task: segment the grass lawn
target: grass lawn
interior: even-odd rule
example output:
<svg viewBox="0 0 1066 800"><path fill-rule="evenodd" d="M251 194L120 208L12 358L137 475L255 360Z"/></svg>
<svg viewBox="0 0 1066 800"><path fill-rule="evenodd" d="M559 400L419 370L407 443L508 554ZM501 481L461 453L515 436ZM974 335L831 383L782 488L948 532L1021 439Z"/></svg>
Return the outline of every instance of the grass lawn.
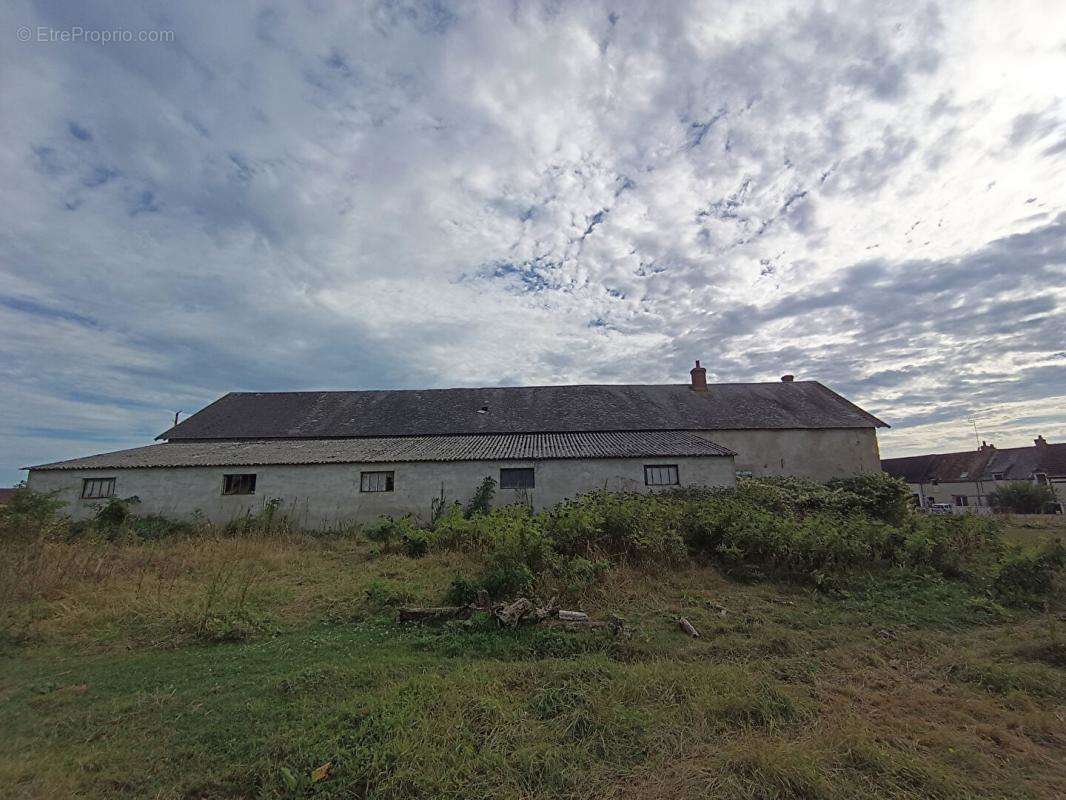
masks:
<svg viewBox="0 0 1066 800"><path fill-rule="evenodd" d="M685 798L1054 798L1066 795L1066 619L1060 591L1045 609L1006 609L959 582L898 570L857 576L847 590L830 596L787 584L731 582L711 567L643 572L618 567L578 604L595 616L619 613L634 630L630 638L536 627L504 632L479 619L432 629L396 625L394 607L406 603L439 604L454 576L471 571L470 555L438 551L420 559L377 554L361 541L340 537L267 536L243 538L195 537L143 544L48 543L27 557L8 552L0 601L0 796L21 798L108 797L193 798L369 797L392 798ZM1009 534L1017 541L1056 534L1062 519L1013 520ZM694 641L676 630L683 615L704 634Z"/></svg>

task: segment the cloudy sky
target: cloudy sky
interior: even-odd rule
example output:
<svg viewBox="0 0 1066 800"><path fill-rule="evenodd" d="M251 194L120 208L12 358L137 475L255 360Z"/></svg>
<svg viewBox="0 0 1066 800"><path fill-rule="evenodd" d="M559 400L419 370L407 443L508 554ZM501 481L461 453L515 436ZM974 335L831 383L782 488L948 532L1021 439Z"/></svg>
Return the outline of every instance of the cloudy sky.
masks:
<svg viewBox="0 0 1066 800"><path fill-rule="evenodd" d="M0 10L0 484L16 482L22 465L147 443L181 410L190 413L228 390L425 387L592 382L682 382L698 357L717 381L775 380L783 373L821 380L894 425L881 439L884 455L973 447L973 427L1000 446L1026 444L1035 434L1066 441L1066 19L1059 1L1001 3L482 2L252 3L26 3L15 0ZM135 41L102 41L110 31Z"/></svg>

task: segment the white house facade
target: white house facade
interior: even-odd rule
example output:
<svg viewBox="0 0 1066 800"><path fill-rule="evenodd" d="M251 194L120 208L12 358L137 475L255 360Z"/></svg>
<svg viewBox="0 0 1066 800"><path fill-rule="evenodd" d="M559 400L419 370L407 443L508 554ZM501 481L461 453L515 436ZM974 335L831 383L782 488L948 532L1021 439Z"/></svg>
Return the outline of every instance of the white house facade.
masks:
<svg viewBox="0 0 1066 800"><path fill-rule="evenodd" d="M1042 436L1037 436L1032 447L1000 448L984 443L974 451L922 455L882 460L882 470L906 481L911 489L915 504L924 507L949 504L962 511L988 509L988 495L999 486L1018 481L1030 482L1051 487L1060 504L1066 500L1066 443L1050 443Z"/></svg>

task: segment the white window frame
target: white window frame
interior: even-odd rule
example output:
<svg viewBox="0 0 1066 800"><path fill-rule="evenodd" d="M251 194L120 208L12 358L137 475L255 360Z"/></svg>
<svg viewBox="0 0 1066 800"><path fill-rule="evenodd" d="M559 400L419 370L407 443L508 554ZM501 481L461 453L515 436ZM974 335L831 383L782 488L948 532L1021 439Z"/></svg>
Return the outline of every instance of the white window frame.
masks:
<svg viewBox="0 0 1066 800"><path fill-rule="evenodd" d="M223 475L221 491L223 496L240 496L255 495L257 486L257 473L229 473ZM252 485L251 491L227 491L227 484L231 482L230 479L245 479L250 477Z"/></svg>
<svg viewBox="0 0 1066 800"><path fill-rule="evenodd" d="M83 483L81 495L81 499L108 499L115 496L115 490L117 482L117 478L113 477L105 477L103 478L83 478Z"/></svg>
<svg viewBox="0 0 1066 800"><path fill-rule="evenodd" d="M360 493L371 493L390 492L394 491L395 481L395 472L391 470L380 470L376 471L360 471Z"/></svg>
<svg viewBox="0 0 1066 800"><path fill-rule="evenodd" d="M500 468L499 479L499 488L502 490L524 490L535 489L535 467L508 467L506 468ZM531 482L527 485L523 484L517 485L510 481L505 483L504 478L506 472L509 478L519 473L523 475L528 474Z"/></svg>
<svg viewBox="0 0 1066 800"><path fill-rule="evenodd" d="M680 481L679 468L677 464L652 464L648 465L644 465L644 473L645 485L654 487L663 486L680 486Z"/></svg>

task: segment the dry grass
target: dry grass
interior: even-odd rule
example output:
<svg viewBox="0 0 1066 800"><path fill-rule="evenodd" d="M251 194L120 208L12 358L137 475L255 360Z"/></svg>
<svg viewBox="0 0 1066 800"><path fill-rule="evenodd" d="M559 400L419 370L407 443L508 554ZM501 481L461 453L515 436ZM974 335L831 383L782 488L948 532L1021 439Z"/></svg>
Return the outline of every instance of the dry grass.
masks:
<svg viewBox="0 0 1066 800"><path fill-rule="evenodd" d="M594 615L620 613L635 630L631 640L613 640L604 634L504 633L474 625L427 631L400 629L391 622L391 604L403 601L438 603L453 577L476 570L472 555L438 552L421 559L378 553L358 537L286 535L234 537L205 533L155 542L32 542L10 550L0 569L0 614L7 637L0 644L0 796L24 798L101 797L348 797L889 798L1061 798L1066 781L1066 676L1062 598L1040 611L1002 610L962 584L899 572L862 576L840 597L775 583L737 583L704 566L654 572L618 567L579 603ZM680 635L674 621L683 614L705 634L697 641ZM330 760L330 778L312 784L311 771Z"/></svg>

